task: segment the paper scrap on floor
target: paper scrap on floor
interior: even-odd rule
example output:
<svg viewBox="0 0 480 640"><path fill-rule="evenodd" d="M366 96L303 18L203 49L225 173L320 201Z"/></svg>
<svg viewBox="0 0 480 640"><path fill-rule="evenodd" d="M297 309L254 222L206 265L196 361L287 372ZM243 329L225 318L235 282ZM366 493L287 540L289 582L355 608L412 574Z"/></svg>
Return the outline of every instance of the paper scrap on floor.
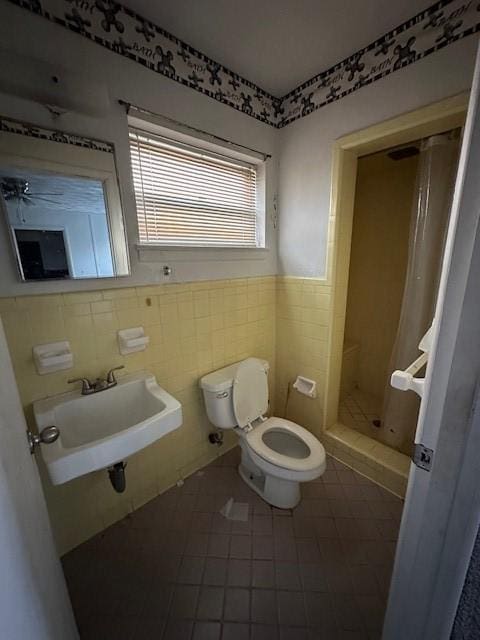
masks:
<svg viewBox="0 0 480 640"><path fill-rule="evenodd" d="M222 508L220 512L226 519L236 521L241 521L246 522L248 519L248 511L249 505L246 503L235 502L232 496L226 503Z"/></svg>

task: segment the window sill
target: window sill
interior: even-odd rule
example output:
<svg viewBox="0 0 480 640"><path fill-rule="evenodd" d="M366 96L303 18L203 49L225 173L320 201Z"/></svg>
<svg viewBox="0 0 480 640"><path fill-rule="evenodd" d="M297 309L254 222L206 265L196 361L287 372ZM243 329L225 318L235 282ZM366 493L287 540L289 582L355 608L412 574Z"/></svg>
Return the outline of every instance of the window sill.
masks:
<svg viewBox="0 0 480 640"><path fill-rule="evenodd" d="M138 243L136 245L138 256L140 262L161 262L167 260L172 262L223 261L252 260L263 260L267 258L270 250L265 247L221 247L197 246L193 247L189 246L170 246Z"/></svg>

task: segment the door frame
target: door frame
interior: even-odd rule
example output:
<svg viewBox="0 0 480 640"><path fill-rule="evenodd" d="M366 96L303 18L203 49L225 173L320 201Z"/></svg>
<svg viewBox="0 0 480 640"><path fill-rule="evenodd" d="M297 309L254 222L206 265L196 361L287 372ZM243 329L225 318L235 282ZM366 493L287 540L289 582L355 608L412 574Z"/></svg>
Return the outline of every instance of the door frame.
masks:
<svg viewBox="0 0 480 640"><path fill-rule="evenodd" d="M332 283L332 303L330 313L328 344L326 392L323 414L323 427L327 430L338 422L338 411L349 271L356 182L359 157L407 143L464 125L468 102L468 93L462 93L337 139L333 147L327 269L327 281Z"/></svg>

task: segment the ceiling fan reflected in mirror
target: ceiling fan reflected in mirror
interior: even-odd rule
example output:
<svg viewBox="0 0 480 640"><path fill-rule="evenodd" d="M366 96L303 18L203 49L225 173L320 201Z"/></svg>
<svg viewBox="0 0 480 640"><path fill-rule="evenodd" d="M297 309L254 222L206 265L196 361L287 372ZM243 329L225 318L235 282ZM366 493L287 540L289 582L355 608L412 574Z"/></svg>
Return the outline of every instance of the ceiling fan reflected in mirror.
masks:
<svg viewBox="0 0 480 640"><path fill-rule="evenodd" d="M6 202L13 202L17 204L34 205L36 201L45 202L53 204L59 204L59 201L51 200L50 197L63 196L63 193L53 192L38 192L40 193L30 191L29 182L22 178L4 176L0 176L0 190L2 195Z"/></svg>

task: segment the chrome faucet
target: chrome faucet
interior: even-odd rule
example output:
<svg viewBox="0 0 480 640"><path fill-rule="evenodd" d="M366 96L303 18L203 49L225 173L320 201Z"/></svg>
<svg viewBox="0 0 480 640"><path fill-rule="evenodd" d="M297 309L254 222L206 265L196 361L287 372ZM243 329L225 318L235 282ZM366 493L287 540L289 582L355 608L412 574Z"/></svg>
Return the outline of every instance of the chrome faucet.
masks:
<svg viewBox="0 0 480 640"><path fill-rule="evenodd" d="M125 365L120 365L109 370L105 379L99 378L92 382L87 378L78 378L66 380L69 384L77 382L82 382L81 395L89 395L109 389L117 385L117 381L115 375L115 371L123 369Z"/></svg>

